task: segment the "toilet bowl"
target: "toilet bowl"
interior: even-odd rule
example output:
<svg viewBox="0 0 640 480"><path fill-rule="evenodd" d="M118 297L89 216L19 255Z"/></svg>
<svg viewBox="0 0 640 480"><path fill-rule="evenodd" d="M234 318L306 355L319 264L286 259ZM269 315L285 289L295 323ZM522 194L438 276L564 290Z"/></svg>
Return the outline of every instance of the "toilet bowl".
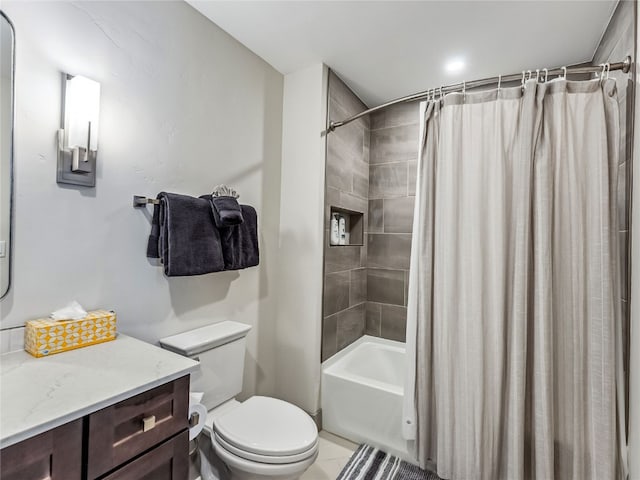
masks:
<svg viewBox="0 0 640 480"><path fill-rule="evenodd" d="M245 336L251 327L235 322L225 321L159 340L163 347L194 359L200 362L200 372L191 376L191 389L204 391L203 403L208 410L205 431L217 456L227 467L233 480L295 480L315 461L318 454L318 433L316 425L308 414L298 407L282 400L263 396L253 396L243 402L236 401L235 397L241 390L244 359Z"/></svg>
<svg viewBox="0 0 640 480"><path fill-rule="evenodd" d="M315 460L318 453L318 437L316 425L304 411L293 405L278 399L260 396L254 396L242 403L235 402L210 412L207 418L207 428L213 448L218 456L228 467L234 479L243 480L265 479L280 480L297 479Z"/></svg>

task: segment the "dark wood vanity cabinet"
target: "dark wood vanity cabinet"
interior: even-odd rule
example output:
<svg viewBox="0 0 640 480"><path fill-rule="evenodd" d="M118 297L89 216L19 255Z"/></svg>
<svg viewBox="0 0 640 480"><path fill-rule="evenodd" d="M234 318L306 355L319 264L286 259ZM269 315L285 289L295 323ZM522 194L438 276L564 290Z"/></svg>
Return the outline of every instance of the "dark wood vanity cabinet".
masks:
<svg viewBox="0 0 640 480"><path fill-rule="evenodd" d="M184 377L177 380L160 386L103 409L88 416L88 444L87 475L89 479L95 479L170 438L188 428L189 377ZM187 444L184 448L189 449Z"/></svg>
<svg viewBox="0 0 640 480"><path fill-rule="evenodd" d="M112 405L75 421L6 448L0 451L0 480L11 480L186 480L188 476L188 411L189 379L188 375Z"/></svg>
<svg viewBox="0 0 640 480"><path fill-rule="evenodd" d="M188 476L189 467L187 451L188 449L188 433L186 430L163 443L147 453L139 457L112 473L101 479L105 480L186 480Z"/></svg>
<svg viewBox="0 0 640 480"><path fill-rule="evenodd" d="M82 419L79 419L0 450L0 479L5 480L47 480L51 479L70 480L82 480Z"/></svg>

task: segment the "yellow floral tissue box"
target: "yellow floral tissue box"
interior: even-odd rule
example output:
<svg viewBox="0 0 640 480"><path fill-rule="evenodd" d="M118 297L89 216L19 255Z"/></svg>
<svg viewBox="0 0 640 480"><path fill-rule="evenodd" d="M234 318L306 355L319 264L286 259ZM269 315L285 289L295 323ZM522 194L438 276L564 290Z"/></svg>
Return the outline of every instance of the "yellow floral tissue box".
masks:
<svg viewBox="0 0 640 480"><path fill-rule="evenodd" d="M25 350L36 357L41 357L116 339L116 314L112 311L102 310L90 311L85 318L76 320L66 320L58 321L47 318L27 321L25 331Z"/></svg>

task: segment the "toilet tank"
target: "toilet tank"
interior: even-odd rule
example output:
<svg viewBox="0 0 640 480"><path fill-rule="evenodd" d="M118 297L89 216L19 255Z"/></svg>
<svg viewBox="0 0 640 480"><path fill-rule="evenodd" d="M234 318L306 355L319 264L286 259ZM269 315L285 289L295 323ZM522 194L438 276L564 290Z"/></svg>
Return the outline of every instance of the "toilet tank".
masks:
<svg viewBox="0 0 640 480"><path fill-rule="evenodd" d="M204 392L202 403L210 410L227 401L234 398L242 389L246 340L246 335L252 326L232 321L224 321L160 339L160 344L164 348L198 361L200 365L199 369L191 374L191 383L190 390L196 392Z"/></svg>

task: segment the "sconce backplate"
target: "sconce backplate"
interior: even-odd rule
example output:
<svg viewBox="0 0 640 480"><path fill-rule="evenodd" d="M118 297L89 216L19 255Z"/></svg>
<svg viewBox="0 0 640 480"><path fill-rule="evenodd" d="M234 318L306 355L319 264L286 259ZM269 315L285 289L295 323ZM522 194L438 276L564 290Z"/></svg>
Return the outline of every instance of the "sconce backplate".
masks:
<svg viewBox="0 0 640 480"><path fill-rule="evenodd" d="M73 171L73 150L65 149L63 145L64 139L64 131L60 130L58 134L58 150L57 173L57 183L83 186L88 187L95 187L96 179L96 161L97 151L88 151L87 168L88 172Z"/></svg>

